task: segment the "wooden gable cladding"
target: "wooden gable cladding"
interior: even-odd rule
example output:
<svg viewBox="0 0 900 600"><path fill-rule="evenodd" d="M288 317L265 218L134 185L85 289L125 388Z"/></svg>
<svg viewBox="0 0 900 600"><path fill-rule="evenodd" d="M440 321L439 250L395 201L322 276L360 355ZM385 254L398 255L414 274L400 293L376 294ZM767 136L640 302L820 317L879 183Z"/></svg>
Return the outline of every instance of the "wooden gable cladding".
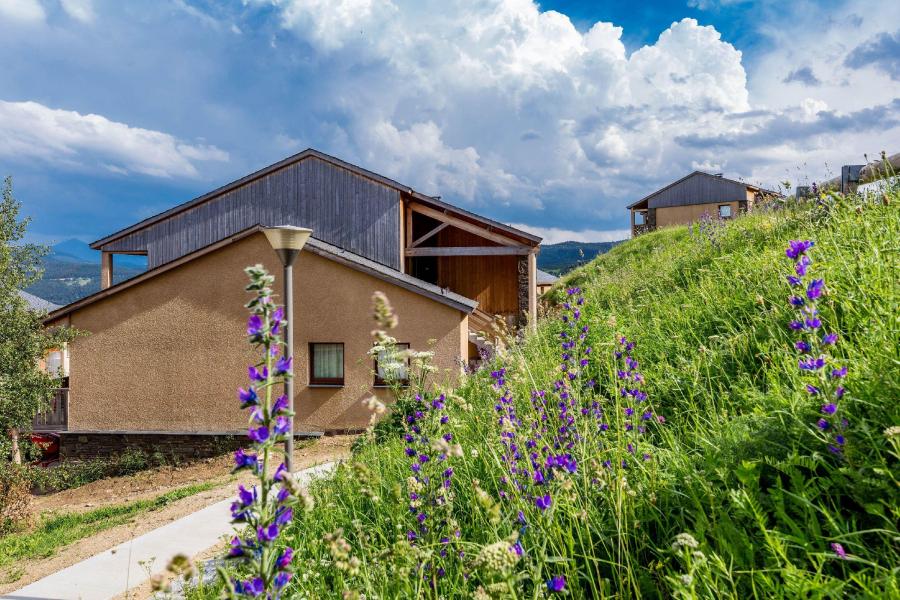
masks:
<svg viewBox="0 0 900 600"><path fill-rule="evenodd" d="M506 316L516 315L520 312L518 295L517 278L518 263L521 257L518 253L519 246L503 245L474 233L460 229L454 225L440 226L434 217L416 213L412 222L411 234L414 240L423 238L430 232L438 230L416 247L406 249L407 259L410 263L410 272L421 275L422 270L416 267L427 261L432 265L426 270L434 279L436 285L477 301L480 310L491 315L498 314ZM434 251L424 255L416 254L415 250ZM442 250L453 250L452 254L440 255ZM471 249L475 254L465 254L460 251ZM497 251L506 253L501 255L490 254Z"/></svg>
<svg viewBox="0 0 900 600"><path fill-rule="evenodd" d="M203 202L188 207L102 245L99 249L109 252L147 252L149 270L162 265L256 225L293 225L313 228L313 237L397 270L401 267L400 225L400 192L395 188L310 155L232 187Z"/></svg>

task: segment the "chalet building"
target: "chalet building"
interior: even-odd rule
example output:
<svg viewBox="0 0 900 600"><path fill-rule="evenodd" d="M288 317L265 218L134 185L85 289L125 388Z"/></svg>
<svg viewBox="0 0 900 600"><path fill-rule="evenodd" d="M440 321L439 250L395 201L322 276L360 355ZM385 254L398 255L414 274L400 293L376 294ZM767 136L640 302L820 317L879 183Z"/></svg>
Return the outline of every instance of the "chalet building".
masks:
<svg viewBox="0 0 900 600"><path fill-rule="evenodd" d="M660 189L628 206L631 217L631 229L632 237L669 225L686 224L700 219L704 214L723 219L730 219L738 214L752 210L755 203L765 194L771 195L775 193L747 183L725 178L720 174L711 174L699 171L694 172Z"/></svg>
<svg viewBox="0 0 900 600"><path fill-rule="evenodd" d="M87 333L67 346L66 423L60 427L62 457L99 455L125 444L172 450L210 451L222 436L241 436L247 420L236 399L235 390L246 383L246 366L255 360L246 338L246 266L260 263L278 276L282 266L261 230L264 225L306 226L314 231L294 267L295 432L338 432L365 428L371 415L361 401L372 394L389 400L367 353L372 344L372 294L380 290L388 296L400 321L392 335L415 349L433 349L438 379L452 381L469 359L476 359L492 318L501 318L518 328L536 320L538 237L459 208L377 174L310 149L92 243L101 253L102 290L47 315L47 326L66 324ZM112 285L115 255L146 254L148 271L126 281Z"/></svg>
<svg viewBox="0 0 900 600"><path fill-rule="evenodd" d="M536 275L537 293L539 296L550 290L555 283L559 280L559 278L547 272L538 269Z"/></svg>

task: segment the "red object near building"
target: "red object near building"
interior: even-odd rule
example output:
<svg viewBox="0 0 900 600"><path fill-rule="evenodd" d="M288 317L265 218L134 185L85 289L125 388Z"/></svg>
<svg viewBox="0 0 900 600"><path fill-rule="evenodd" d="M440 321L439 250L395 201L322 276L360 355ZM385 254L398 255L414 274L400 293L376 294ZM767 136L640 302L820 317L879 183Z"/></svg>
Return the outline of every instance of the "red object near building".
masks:
<svg viewBox="0 0 900 600"><path fill-rule="evenodd" d="M32 443L41 450L41 457L34 463L45 467L59 461L60 439L58 434L48 432L46 433L32 433L30 437Z"/></svg>

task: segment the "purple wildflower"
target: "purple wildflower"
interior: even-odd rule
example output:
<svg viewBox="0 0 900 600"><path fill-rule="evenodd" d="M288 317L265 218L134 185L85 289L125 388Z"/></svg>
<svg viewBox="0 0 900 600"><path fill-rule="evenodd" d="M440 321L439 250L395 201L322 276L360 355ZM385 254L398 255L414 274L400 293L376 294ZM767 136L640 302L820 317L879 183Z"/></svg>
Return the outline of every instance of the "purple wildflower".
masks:
<svg viewBox="0 0 900 600"><path fill-rule="evenodd" d="M257 336L261 334L263 329L263 323L262 318L258 315L254 314L249 317L247 325L247 335L252 337L253 336Z"/></svg>
<svg viewBox="0 0 900 600"><path fill-rule="evenodd" d="M248 437L254 442L259 443L263 443L269 438L270 434L269 428L264 425L257 428L252 428L252 427L248 429Z"/></svg>
<svg viewBox="0 0 900 600"><path fill-rule="evenodd" d="M833 551L834 551L838 558L845 560L847 559L847 554L843 546L839 543L835 542L831 543L831 547Z"/></svg>
<svg viewBox="0 0 900 600"><path fill-rule="evenodd" d="M561 575L558 575L553 577L547 581L547 587L550 592L561 592L565 589L566 585L566 581L565 577Z"/></svg>
<svg viewBox="0 0 900 600"><path fill-rule="evenodd" d="M257 532L257 537L258 541L263 543L270 542L276 539L279 533L279 529L277 524L274 523L266 527L258 527Z"/></svg>
<svg viewBox="0 0 900 600"><path fill-rule="evenodd" d="M276 361L275 372L275 376L283 375L288 373L291 369L293 357L287 357L283 356Z"/></svg>
<svg viewBox="0 0 900 600"><path fill-rule="evenodd" d="M254 366L250 366L248 369L248 377L253 381L265 382L268 378L268 371L267 367L263 367L261 370Z"/></svg>
<svg viewBox="0 0 900 600"><path fill-rule="evenodd" d="M254 406L258 404L258 397L256 391L252 386L247 389L239 388L238 395L241 402L241 408L243 409L250 406Z"/></svg>

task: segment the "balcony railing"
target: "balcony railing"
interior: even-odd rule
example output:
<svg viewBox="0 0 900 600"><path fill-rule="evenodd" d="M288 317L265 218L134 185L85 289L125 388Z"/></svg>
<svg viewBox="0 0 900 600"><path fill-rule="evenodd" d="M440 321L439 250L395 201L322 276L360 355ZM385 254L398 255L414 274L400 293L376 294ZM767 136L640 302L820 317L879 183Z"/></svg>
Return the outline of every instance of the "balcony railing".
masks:
<svg viewBox="0 0 900 600"><path fill-rule="evenodd" d="M69 388L61 388L55 390L51 401L47 409L36 415L33 421L33 431L38 432L63 431L67 431L68 405L68 400Z"/></svg>

